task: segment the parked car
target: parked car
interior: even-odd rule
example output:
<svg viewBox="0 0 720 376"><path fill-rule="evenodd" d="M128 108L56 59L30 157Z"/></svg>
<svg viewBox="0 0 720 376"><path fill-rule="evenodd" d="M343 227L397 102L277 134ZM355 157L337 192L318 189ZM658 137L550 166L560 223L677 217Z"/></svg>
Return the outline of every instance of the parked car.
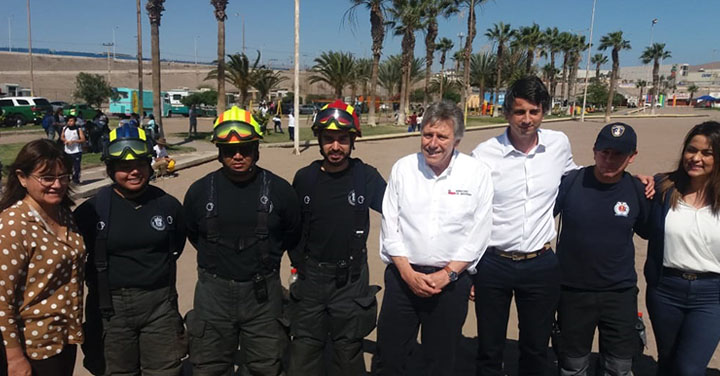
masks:
<svg viewBox="0 0 720 376"><path fill-rule="evenodd" d="M70 105L66 105L63 109L63 113L66 117L68 115L72 115L79 116L81 113L84 120L92 120L97 114L99 111L86 104L72 104Z"/></svg>
<svg viewBox="0 0 720 376"><path fill-rule="evenodd" d="M24 125L31 122L39 124L46 112L52 110L52 106L47 99L40 97L2 97L0 100L0 106L4 111L7 125Z"/></svg>
<svg viewBox="0 0 720 376"><path fill-rule="evenodd" d="M67 102L61 101L54 101L49 103L53 106L53 112L55 112L59 109L62 109L69 105Z"/></svg>
<svg viewBox="0 0 720 376"><path fill-rule="evenodd" d="M304 115L308 114L312 114L316 109L318 109L315 105L311 105L307 104L305 105L300 105L299 110L299 114Z"/></svg>

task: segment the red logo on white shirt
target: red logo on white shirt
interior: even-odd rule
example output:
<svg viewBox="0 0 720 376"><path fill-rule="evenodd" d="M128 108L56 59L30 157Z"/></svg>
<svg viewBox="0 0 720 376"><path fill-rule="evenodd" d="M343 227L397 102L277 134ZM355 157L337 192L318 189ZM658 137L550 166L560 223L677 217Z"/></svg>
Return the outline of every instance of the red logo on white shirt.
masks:
<svg viewBox="0 0 720 376"><path fill-rule="evenodd" d="M614 208L615 216L622 216L627 217L629 213L630 209L627 203L625 202L620 202L620 201L615 204Z"/></svg>

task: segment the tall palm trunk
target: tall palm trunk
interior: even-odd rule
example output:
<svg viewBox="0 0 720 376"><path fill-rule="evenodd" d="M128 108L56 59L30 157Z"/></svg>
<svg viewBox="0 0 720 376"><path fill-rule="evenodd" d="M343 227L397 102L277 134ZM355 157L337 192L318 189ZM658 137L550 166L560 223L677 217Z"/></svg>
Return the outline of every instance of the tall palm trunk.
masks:
<svg viewBox="0 0 720 376"><path fill-rule="evenodd" d="M529 74L531 73L535 53L534 48L528 48L527 54L526 65L526 73Z"/></svg>
<svg viewBox="0 0 720 376"><path fill-rule="evenodd" d="M561 97L563 100L567 99L566 93L566 89L568 77L569 52L565 52L564 54L563 61L562 75L561 82Z"/></svg>
<svg viewBox="0 0 720 376"><path fill-rule="evenodd" d="M370 84L369 107L369 121L370 126L376 126L375 104L376 100L379 65L381 57L384 38L385 29L383 12L378 2L374 2L371 8L370 15L371 29L371 33L373 41L372 49L373 53L373 61Z"/></svg>
<svg viewBox="0 0 720 376"><path fill-rule="evenodd" d="M551 99L554 100L556 92L556 84L555 63L555 52L551 51L550 54L550 63L553 69L549 82L550 82L550 91Z"/></svg>
<svg viewBox="0 0 720 376"><path fill-rule="evenodd" d="M654 60L653 71L652 70L653 81L652 96L653 100L651 104L651 115L655 115L655 111L656 103L658 103L659 89L660 80L659 77L659 58L656 57Z"/></svg>
<svg viewBox="0 0 720 376"><path fill-rule="evenodd" d="M498 108L498 99L502 81L502 69L504 48L503 44L499 41L497 51L497 58L496 81L495 88L493 98L493 108L492 113L493 117L498 117L500 113Z"/></svg>
<svg viewBox="0 0 720 376"><path fill-rule="evenodd" d="M595 75L595 79L599 81L600 72L600 68L601 64L599 61L596 65Z"/></svg>
<svg viewBox="0 0 720 376"><path fill-rule="evenodd" d="M570 69L569 95L569 100L573 103L571 116L574 117L575 115L575 109L577 97L576 88L577 90L577 75L579 67L580 57L579 53L573 53L571 59L572 61Z"/></svg>
<svg viewBox="0 0 720 376"><path fill-rule="evenodd" d="M407 108L407 100L410 89L409 84L410 64L413 58L414 37L413 31L405 31L401 44L402 48L402 58L401 79L399 112L397 121L397 125L404 125Z"/></svg>
<svg viewBox="0 0 720 376"><path fill-rule="evenodd" d="M463 111L465 111L468 98L470 94L470 59L472 51L472 44L474 40L476 32L475 7L475 0L471 0L470 6L468 9L469 13L468 18L468 32L465 45L464 58L464 76L463 74L464 85L462 93L461 103L463 107Z"/></svg>
<svg viewBox="0 0 720 376"><path fill-rule="evenodd" d="M608 92L608 98L605 113L605 123L610 122L610 118L616 82L618 74L619 66L619 51L616 49L612 49L612 60L613 62L609 89Z"/></svg>
<svg viewBox="0 0 720 376"><path fill-rule="evenodd" d="M442 101L443 99L444 89L445 69L444 69L446 57L446 51L442 49L441 59L440 57L441 71L441 76L439 82L439 100Z"/></svg>
<svg viewBox="0 0 720 376"><path fill-rule="evenodd" d="M217 91L218 95L217 101L217 113L220 114L225 111L226 107L225 74L225 26L224 22L227 18L226 11L228 0L211 0L211 4L215 7L214 13L217 21L217 32L218 36L217 43L217 83L218 87Z"/></svg>
<svg viewBox="0 0 720 376"><path fill-rule="evenodd" d="M146 7L149 17L151 28L151 43L152 65L153 106L153 113L156 119L156 123L158 127L158 132L161 137L164 137L164 133L162 119L162 107L161 84L161 72L159 40L159 29L162 13L164 0L148 0Z"/></svg>
<svg viewBox="0 0 720 376"><path fill-rule="evenodd" d="M435 40L437 36L438 32L438 26L436 18L431 18L429 21L427 32L425 40L426 48L426 67L424 87L424 92L423 107L427 107L429 99L431 100L429 91L429 87L431 76L432 70L433 58L435 50Z"/></svg>
<svg viewBox="0 0 720 376"><path fill-rule="evenodd" d="M142 35L141 4L141 0L136 0L137 36L137 49L138 71L138 92L139 114L142 120L143 114L142 108L143 106L143 70L142 47Z"/></svg>

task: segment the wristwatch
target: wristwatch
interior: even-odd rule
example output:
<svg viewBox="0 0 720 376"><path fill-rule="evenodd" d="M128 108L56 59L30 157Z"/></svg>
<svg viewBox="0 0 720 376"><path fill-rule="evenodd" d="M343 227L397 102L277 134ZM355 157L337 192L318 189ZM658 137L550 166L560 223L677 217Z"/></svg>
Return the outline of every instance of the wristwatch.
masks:
<svg viewBox="0 0 720 376"><path fill-rule="evenodd" d="M455 282L458 278L458 273L449 268L449 266L446 266L442 269L445 270L448 274L450 282Z"/></svg>

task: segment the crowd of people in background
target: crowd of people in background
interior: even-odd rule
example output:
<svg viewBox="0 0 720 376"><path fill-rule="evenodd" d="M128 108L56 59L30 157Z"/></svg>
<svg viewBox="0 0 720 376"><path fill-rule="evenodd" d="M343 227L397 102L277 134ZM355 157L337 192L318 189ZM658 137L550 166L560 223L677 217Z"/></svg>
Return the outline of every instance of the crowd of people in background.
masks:
<svg viewBox="0 0 720 376"><path fill-rule="evenodd" d="M212 138L218 152L218 168L193 183L181 202L151 183L151 177L168 171L167 141L158 135L152 116L144 127L136 113L111 131L97 135L85 120L59 113L47 115L47 139L31 141L19 151L0 201L0 370L13 375L72 375L78 344L82 344L84 366L95 375L132 374L179 375L186 356L196 375L250 374L255 375L364 375L363 339L377 328L377 344L372 370L375 375L407 375L411 355L420 332L423 375L455 375L462 329L472 300L477 322L476 376L497 376L506 372L504 354L511 304L516 303L519 332L518 374L543 375L549 370L548 343L552 341L559 375L590 375L593 337L598 329L602 372L612 375L632 375L634 357L641 353L633 234L649 239L645 274L648 311L658 349L658 375L703 375L720 339L720 162L720 123L708 120L690 129L675 169L653 177L626 172L638 156L638 136L630 124L617 122L602 127L592 149L594 165L581 167L575 164L569 139L564 133L540 127L551 102L546 86L536 76L518 79L506 92L503 113L509 125L504 132L478 145L469 156L457 150L466 130L462 112L454 103L437 102L410 116L407 131L420 131L419 150L396 161L387 180L372 166L351 155L362 133L357 109L339 100L316 111L311 129L318 142L321 158L298 170L291 183L257 164L265 131L249 111L233 107L214 120ZM110 184L73 211L68 185L79 182L82 144L99 140ZM187 239L197 251L198 276L193 307L183 320L178 308L177 262ZM367 248L371 209L381 214L380 258L385 265L383 303L378 316L377 287L370 284ZM285 294L277 270L286 251L295 271ZM107 119L99 115L93 122L107 128ZM295 121L291 116L288 131L292 140Z"/></svg>

